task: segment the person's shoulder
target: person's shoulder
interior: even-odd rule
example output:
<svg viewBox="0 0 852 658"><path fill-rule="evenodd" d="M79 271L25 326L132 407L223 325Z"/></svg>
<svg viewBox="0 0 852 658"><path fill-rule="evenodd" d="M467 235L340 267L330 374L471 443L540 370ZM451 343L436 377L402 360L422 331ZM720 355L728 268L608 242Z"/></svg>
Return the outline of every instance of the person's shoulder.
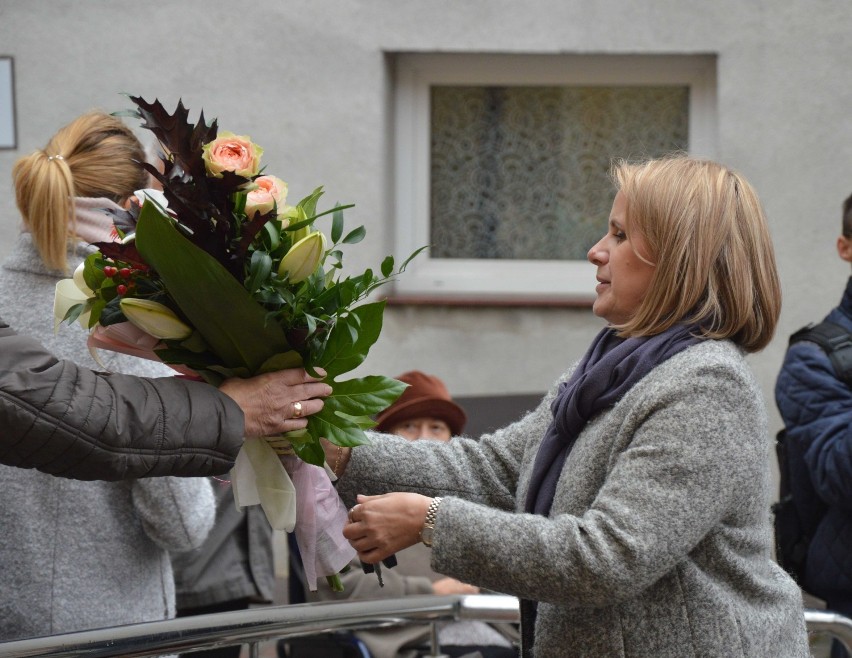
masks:
<svg viewBox="0 0 852 658"><path fill-rule="evenodd" d="M672 357L672 360L679 360L687 363L679 363L677 367L682 368L686 365L691 364L695 367L710 365L728 365L737 369L746 366L745 351L740 347L730 340L703 339Z"/></svg>
<svg viewBox="0 0 852 658"><path fill-rule="evenodd" d="M54 278L61 277L61 273L52 271L45 266L40 257L31 234L25 232L19 234L9 252L2 262L3 275L17 274L47 276Z"/></svg>
<svg viewBox="0 0 852 658"><path fill-rule="evenodd" d="M756 386L755 378L747 363L744 350L730 340L704 339L673 356L655 369L659 379L667 381L676 386L684 385L688 382L694 382L699 376L715 376L731 383L737 381L747 386Z"/></svg>

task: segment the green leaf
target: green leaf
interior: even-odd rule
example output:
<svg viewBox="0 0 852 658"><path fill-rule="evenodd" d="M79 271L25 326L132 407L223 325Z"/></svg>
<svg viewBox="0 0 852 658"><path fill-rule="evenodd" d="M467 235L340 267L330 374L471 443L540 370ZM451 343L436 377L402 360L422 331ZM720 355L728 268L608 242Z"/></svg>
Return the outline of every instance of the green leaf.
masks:
<svg viewBox="0 0 852 658"><path fill-rule="evenodd" d="M301 355L293 349L283 353L274 355L265 361L262 365L259 371L260 373L274 372L279 370L303 366L303 361Z"/></svg>
<svg viewBox="0 0 852 658"><path fill-rule="evenodd" d="M337 445L345 447L353 447L368 444L369 440L362 429L355 424L337 415L324 407L321 411L308 417L308 428L313 436L322 437ZM321 461L316 465L322 465Z"/></svg>
<svg viewBox="0 0 852 658"><path fill-rule="evenodd" d="M332 228L330 236L333 244L336 244L339 240L342 234L344 226L344 221L343 214L338 205L333 212Z"/></svg>
<svg viewBox="0 0 852 658"><path fill-rule="evenodd" d="M144 258L159 274L171 296L188 320L199 332L227 368L245 368L252 374L272 355L290 349L283 331L277 323L267 322L265 310L252 299L248 292L217 260L182 236L169 219L161 215L147 199L139 216L136 235L136 246Z"/></svg>
<svg viewBox="0 0 852 658"><path fill-rule="evenodd" d="M333 391L331 395L325 399L324 407L320 413L331 413L340 418L338 412L351 416L360 416L377 414L385 409L397 399L407 387L407 384L391 378L377 375L372 375L361 378L331 383Z"/></svg>
<svg viewBox="0 0 852 658"><path fill-rule="evenodd" d="M325 459L324 452L321 445L318 440L316 441L301 443L292 443L294 451L298 457L307 463L322 467ZM313 414L310 418L314 418ZM309 429L310 427L310 419L309 421Z"/></svg>
<svg viewBox="0 0 852 658"><path fill-rule="evenodd" d="M202 370L217 365L218 361L215 355L208 353L198 353L188 349L172 348L154 350L158 357L165 363L182 364L193 370Z"/></svg>
<svg viewBox="0 0 852 658"><path fill-rule="evenodd" d="M284 230L287 232L294 232L312 224L316 218L311 217L310 218L289 224ZM293 240L296 241L300 238L294 236Z"/></svg>
<svg viewBox="0 0 852 658"><path fill-rule="evenodd" d="M96 299L91 305L91 311L88 324L89 330L93 327L100 321L100 317L107 303L102 299Z"/></svg>
<svg viewBox="0 0 852 658"><path fill-rule="evenodd" d="M106 277L105 276L102 269L96 267L95 263L103 257L96 252L86 257L84 263L83 277L86 284L92 291L98 291Z"/></svg>
<svg viewBox="0 0 852 658"><path fill-rule="evenodd" d="M414 251L401 265L399 269L400 273L404 272L408 264L417 256L422 252L430 247L432 245L425 245Z"/></svg>
<svg viewBox="0 0 852 658"><path fill-rule="evenodd" d="M366 235L366 230L364 226L360 226L348 234L343 238L342 242L346 244L355 244L363 240Z"/></svg>
<svg viewBox="0 0 852 658"><path fill-rule="evenodd" d="M369 440L363 430L375 427L375 422L369 417L385 409L399 397L408 385L397 380L381 376L369 376L364 378L332 383L333 393L325 399L324 406L321 411L308 417L308 432L316 438L315 447L304 446L303 450L294 445L298 455L304 460L321 466L324 458L319 442L319 437L323 437L335 444L345 447L352 447L368 444Z"/></svg>
<svg viewBox="0 0 852 658"><path fill-rule="evenodd" d="M272 269L272 259L266 252L260 251L255 251L252 255L249 270L249 277L245 286L249 292L254 292L264 283L271 273Z"/></svg>
<svg viewBox="0 0 852 658"><path fill-rule="evenodd" d="M79 317L86 309L90 305L89 302L83 302L85 303L76 304L70 307L63 318L61 322L67 322L69 325L74 323Z"/></svg>
<svg viewBox="0 0 852 658"><path fill-rule="evenodd" d="M315 214L317 202L324 192L322 186L319 186L312 191L309 195L300 201L297 205L303 209L307 217L311 217Z"/></svg>
<svg viewBox="0 0 852 658"><path fill-rule="evenodd" d="M370 429L374 427L378 424L371 416L353 416L337 410L336 414L340 417L356 425L363 430Z"/></svg>
<svg viewBox="0 0 852 658"><path fill-rule="evenodd" d="M380 268L382 274L385 278L389 277L392 273L394 268L394 257L391 255L385 258L382 262Z"/></svg>
<svg viewBox="0 0 852 658"><path fill-rule="evenodd" d="M322 354L316 356L312 365L325 369L328 374L328 378L333 380L336 376L354 369L364 361L371 347L379 337L382 327L385 301L361 305L350 312L355 318L346 317L339 320L331 331ZM353 340L349 325L361 326L357 334L357 340Z"/></svg>
<svg viewBox="0 0 852 658"><path fill-rule="evenodd" d="M264 224L263 230L265 233L269 243L270 252L277 249L281 241L280 237L279 228L272 222L268 222Z"/></svg>
<svg viewBox="0 0 852 658"><path fill-rule="evenodd" d="M100 312L98 321L101 325L106 326L127 321L126 317L121 310L120 305L120 297L115 297L108 302L105 303Z"/></svg>

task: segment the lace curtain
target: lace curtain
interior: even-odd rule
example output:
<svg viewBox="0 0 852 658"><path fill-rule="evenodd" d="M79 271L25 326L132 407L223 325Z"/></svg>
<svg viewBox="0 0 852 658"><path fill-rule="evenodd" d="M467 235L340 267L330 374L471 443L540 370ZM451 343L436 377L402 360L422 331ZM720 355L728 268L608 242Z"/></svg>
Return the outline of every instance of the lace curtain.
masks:
<svg viewBox="0 0 852 658"><path fill-rule="evenodd" d="M612 159L654 157L688 147L689 89L685 86L488 87L474 86L436 86L431 88L431 255L436 258L585 260L587 251L605 232L614 191L608 175Z"/></svg>

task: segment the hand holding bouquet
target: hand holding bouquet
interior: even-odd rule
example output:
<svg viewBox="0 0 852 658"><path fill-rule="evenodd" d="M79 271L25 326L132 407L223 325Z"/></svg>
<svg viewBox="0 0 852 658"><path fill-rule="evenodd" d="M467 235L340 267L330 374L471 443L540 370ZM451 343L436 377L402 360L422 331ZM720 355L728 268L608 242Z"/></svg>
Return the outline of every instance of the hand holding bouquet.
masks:
<svg viewBox="0 0 852 658"><path fill-rule="evenodd" d="M138 109L129 112L157 137L163 151L162 172L149 163L142 166L163 186L162 196L147 190L139 194L142 203L115 217L116 242L95 244L98 251L88 256L73 278L57 284L56 320L78 321L90 330L89 345L159 359L183 373L217 385L227 378L246 377L296 366L324 379L334 389L319 413L308 416L307 429L245 443L232 476L238 505L261 503L274 527L299 533L310 516L319 529L328 524L338 536L346 515L325 475L321 436L339 446L354 447L368 442L363 430L374 426L371 416L388 406L405 389L402 383L380 375L340 381L339 376L361 365L381 332L384 302L366 302L370 293L402 272L416 252L397 267L392 256L384 258L377 273L370 268L355 277L342 276L343 247L360 242L366 233L362 226L345 232L343 211L353 206L339 206L320 212L317 207L324 191L320 186L293 206L287 204L288 184L260 169L262 150L247 137L218 131L216 120L207 125L202 112L198 124L191 124L181 102L170 115L159 102L130 97ZM318 567L326 576L337 572L353 554L347 552ZM315 536L308 543L319 547L328 542ZM290 479L276 453L283 453ZM327 506L331 519L321 516Z"/></svg>

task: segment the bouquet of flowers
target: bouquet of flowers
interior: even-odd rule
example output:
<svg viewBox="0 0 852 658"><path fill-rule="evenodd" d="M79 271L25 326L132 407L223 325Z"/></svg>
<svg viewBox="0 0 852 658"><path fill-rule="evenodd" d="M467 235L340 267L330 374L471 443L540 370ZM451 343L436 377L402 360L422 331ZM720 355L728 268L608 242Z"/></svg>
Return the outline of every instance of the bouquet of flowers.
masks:
<svg viewBox="0 0 852 658"><path fill-rule="evenodd" d="M350 205L317 211L324 188L318 187L294 206L287 205L288 184L260 168L262 149L247 137L218 131L217 121L191 123L181 101L172 115L161 104L130 96L137 109L127 112L155 134L163 151L162 171L148 162L142 165L162 186L162 194L148 189L136 194L141 203L114 215L116 241L98 243L72 278L57 283L56 321L79 322L90 331L88 345L161 360L182 373L216 385L228 377L245 377L291 367L323 369L333 390L320 413L309 415L307 429L244 443L231 477L238 506L261 503L273 527L296 532L307 573L334 576L354 555L339 533L346 514L330 483L319 438L323 437L340 446L353 447L368 442L364 430L375 425L371 418L399 396L406 385L385 376L370 376L342 381L337 378L360 365L381 332L384 301L366 302L368 295L403 271L418 250L397 267L392 256L385 257L376 273L371 268L356 276L342 276L343 246L360 242L365 236L364 226L345 232L343 211Z"/></svg>

